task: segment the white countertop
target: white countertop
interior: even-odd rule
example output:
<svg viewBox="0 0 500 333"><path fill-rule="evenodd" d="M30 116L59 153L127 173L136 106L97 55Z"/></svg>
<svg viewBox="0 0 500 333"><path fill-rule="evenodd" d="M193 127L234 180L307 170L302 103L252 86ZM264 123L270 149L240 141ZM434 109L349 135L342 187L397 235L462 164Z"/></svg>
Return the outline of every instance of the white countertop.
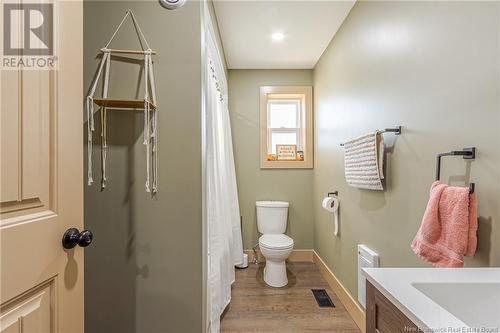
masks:
<svg viewBox="0 0 500 333"><path fill-rule="evenodd" d="M498 327L500 320L500 268L365 268L363 273L367 279L373 285L401 311L420 328L427 332L451 332L450 328L460 328L459 332L469 332L465 328L473 327L470 320L464 320L465 317L478 316L488 316L482 322ZM500 332L500 330L492 330L492 332ZM433 291L438 295L433 297ZM444 298L445 302L438 302ZM476 322L481 319L474 318ZM480 289L474 289L477 285Z"/></svg>

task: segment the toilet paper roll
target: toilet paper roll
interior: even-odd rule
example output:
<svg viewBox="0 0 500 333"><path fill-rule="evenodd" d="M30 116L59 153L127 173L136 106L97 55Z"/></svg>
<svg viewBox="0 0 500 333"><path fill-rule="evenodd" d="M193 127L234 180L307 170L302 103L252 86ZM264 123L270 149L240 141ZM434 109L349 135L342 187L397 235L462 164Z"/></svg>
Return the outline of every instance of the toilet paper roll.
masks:
<svg viewBox="0 0 500 333"><path fill-rule="evenodd" d="M326 210L332 213L333 213L334 231L334 235L337 236L339 227L338 224L338 218L339 200L337 197L333 197L329 196L330 197L325 197L322 202L322 207Z"/></svg>
<svg viewBox="0 0 500 333"><path fill-rule="evenodd" d="M337 212L339 207L339 200L337 197L333 197L329 196L330 197L325 197L322 202L322 207L326 210L330 212Z"/></svg>

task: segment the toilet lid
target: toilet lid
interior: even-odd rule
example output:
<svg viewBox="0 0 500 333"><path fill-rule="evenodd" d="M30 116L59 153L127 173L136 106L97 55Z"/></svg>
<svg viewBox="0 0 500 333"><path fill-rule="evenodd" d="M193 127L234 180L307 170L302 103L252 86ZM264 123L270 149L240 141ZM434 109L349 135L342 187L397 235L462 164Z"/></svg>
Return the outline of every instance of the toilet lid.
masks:
<svg viewBox="0 0 500 333"><path fill-rule="evenodd" d="M274 249L287 249L293 247L294 244L293 239L288 236L284 234L263 234L259 239L259 245L267 248Z"/></svg>

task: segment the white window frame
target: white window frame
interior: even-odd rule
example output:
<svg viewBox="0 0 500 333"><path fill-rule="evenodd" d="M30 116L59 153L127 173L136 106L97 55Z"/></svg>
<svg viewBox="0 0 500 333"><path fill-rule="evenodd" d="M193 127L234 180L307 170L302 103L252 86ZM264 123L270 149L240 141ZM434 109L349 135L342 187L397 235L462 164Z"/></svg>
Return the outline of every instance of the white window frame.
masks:
<svg viewBox="0 0 500 333"><path fill-rule="evenodd" d="M260 118L261 140L261 168L313 168L313 116L312 93L312 87L308 86L266 86L260 88ZM304 161L268 161L267 157L272 149L272 132L277 133L297 133L297 151L304 151ZM297 110L298 114L297 121L300 127L294 128L271 128L267 126L270 124L270 102L280 100L287 102L298 102L300 104Z"/></svg>

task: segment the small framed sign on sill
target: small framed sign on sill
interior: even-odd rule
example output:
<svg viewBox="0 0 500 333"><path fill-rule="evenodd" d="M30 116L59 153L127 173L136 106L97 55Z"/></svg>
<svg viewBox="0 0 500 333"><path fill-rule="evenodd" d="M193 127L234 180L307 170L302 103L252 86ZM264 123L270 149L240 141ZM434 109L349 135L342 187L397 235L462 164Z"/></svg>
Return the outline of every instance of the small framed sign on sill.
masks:
<svg viewBox="0 0 500 333"><path fill-rule="evenodd" d="M270 168L303 168L308 169L313 168L313 120L312 97L312 86L266 86L260 88L260 116L261 168L265 169Z"/></svg>
<svg viewBox="0 0 500 333"><path fill-rule="evenodd" d="M281 160L288 161L293 161L297 160L297 145L286 145L278 144L276 145L277 159L279 161L283 161Z"/></svg>

